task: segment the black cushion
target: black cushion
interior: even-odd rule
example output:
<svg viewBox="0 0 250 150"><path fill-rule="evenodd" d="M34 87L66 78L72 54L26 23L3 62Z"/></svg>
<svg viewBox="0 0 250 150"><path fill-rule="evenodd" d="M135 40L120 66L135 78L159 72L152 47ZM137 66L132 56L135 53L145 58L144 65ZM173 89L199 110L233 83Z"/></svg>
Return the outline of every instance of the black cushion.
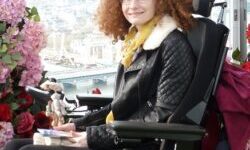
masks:
<svg viewBox="0 0 250 150"><path fill-rule="evenodd" d="M217 71L216 72L218 62L223 58L219 57L220 51L223 51L225 47L225 43L222 42L224 34L228 33L228 29L223 25L219 25L209 19L205 18L199 18L195 27L189 32L187 34L188 39L190 43L197 58L196 71L192 82L185 96L181 103L177 108L173 115L170 117L168 121L178 123L188 119L192 121L192 123L200 124L200 122L208 100L210 98L213 86ZM193 112L191 111L196 110Z"/></svg>
<svg viewBox="0 0 250 150"><path fill-rule="evenodd" d="M206 17L210 16L211 10L213 6L213 4L215 0L193 0L193 9L195 14L198 14L203 16Z"/></svg>

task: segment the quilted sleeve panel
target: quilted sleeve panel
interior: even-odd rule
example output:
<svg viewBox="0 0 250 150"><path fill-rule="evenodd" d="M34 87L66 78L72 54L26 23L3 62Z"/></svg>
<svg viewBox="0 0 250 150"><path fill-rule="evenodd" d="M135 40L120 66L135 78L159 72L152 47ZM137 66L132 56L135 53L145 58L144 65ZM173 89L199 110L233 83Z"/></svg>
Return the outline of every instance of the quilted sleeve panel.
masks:
<svg viewBox="0 0 250 150"><path fill-rule="evenodd" d="M87 140L89 148L93 149L102 150L109 150L113 149L118 148L114 141L115 141L115 135L111 133L114 131L107 125L101 125L99 126L93 126L87 127L86 131L87 133Z"/></svg>

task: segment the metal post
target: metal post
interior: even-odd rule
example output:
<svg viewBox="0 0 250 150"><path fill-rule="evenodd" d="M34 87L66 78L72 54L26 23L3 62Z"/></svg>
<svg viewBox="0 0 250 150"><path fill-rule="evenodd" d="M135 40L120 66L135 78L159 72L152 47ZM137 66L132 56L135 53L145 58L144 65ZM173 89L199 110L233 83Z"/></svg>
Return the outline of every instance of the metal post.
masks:
<svg viewBox="0 0 250 150"><path fill-rule="evenodd" d="M246 37L247 19L247 0L230 0L229 3L229 9L232 13L230 14L230 18L232 18L232 25L228 28L232 29L230 31L231 35L230 39L231 39L233 45L232 46L233 50L236 50L234 49L239 48L241 52L241 59L244 60L246 59L247 55L247 46Z"/></svg>
<svg viewBox="0 0 250 150"><path fill-rule="evenodd" d="M247 20L247 0L241 0L240 3L240 42L241 58L242 60L246 60L247 56L247 45L246 36Z"/></svg>
<svg viewBox="0 0 250 150"><path fill-rule="evenodd" d="M232 43L232 47L234 51L236 48L240 48L240 36L239 32L240 26L239 8L239 4L240 4L238 0L230 0L228 7L229 6L230 17L232 19L232 23L230 27L229 28L231 29L230 33L231 31L231 36L230 36Z"/></svg>
<svg viewBox="0 0 250 150"><path fill-rule="evenodd" d="M240 58L243 60L245 60L247 55L246 38L246 14L247 4L247 0L230 0L229 3L229 9L231 13L230 14L230 18L232 18L232 24L229 28L231 29L231 38L230 36L233 45L232 46L233 50L235 50L237 48L239 48L241 52L242 57Z"/></svg>

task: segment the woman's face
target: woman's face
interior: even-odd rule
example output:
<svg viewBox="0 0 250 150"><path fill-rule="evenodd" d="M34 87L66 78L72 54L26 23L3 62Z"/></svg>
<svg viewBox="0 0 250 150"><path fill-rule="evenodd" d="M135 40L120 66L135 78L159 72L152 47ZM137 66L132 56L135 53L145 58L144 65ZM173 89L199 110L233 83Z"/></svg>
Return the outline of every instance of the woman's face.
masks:
<svg viewBox="0 0 250 150"><path fill-rule="evenodd" d="M158 0L121 0L122 8L123 13L125 17L128 21L129 22L134 25L138 27L139 27L144 24L150 20L154 17L155 13L156 1Z"/></svg>

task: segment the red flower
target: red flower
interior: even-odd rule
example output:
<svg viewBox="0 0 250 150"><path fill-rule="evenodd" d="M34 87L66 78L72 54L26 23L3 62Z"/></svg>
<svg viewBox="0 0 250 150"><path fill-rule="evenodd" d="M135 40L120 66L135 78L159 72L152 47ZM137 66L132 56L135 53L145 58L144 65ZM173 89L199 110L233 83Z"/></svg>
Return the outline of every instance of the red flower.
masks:
<svg viewBox="0 0 250 150"><path fill-rule="evenodd" d="M250 24L248 24L247 31L246 30L246 35L249 45L250 43Z"/></svg>
<svg viewBox="0 0 250 150"><path fill-rule="evenodd" d="M21 135L23 134L32 133L33 133L32 131L34 123L34 119L32 115L28 112L25 112L21 113L21 114L17 116L17 122L18 120L16 127L17 125L16 129L17 133Z"/></svg>
<svg viewBox="0 0 250 150"><path fill-rule="evenodd" d="M247 62L242 65L242 67L243 69L250 72L250 62L249 61Z"/></svg>
<svg viewBox="0 0 250 150"><path fill-rule="evenodd" d="M17 137L20 138L32 138L34 133L33 130L31 130L24 133L20 134L19 133Z"/></svg>
<svg viewBox="0 0 250 150"><path fill-rule="evenodd" d="M0 104L0 121L10 122L12 119L12 112L10 106L7 104Z"/></svg>
<svg viewBox="0 0 250 150"><path fill-rule="evenodd" d="M19 99L23 99L26 101L24 102L20 102L19 104L19 108L22 109L26 109L30 107L33 103L33 97L25 92L23 89L21 92L17 97Z"/></svg>
<svg viewBox="0 0 250 150"><path fill-rule="evenodd" d="M46 116L44 112L41 112L37 113L34 117L35 122L34 124L36 128L50 128L51 126L51 120L52 122L51 118Z"/></svg>
<svg viewBox="0 0 250 150"><path fill-rule="evenodd" d="M4 99L8 94L8 91L4 89L1 93L0 91L0 99Z"/></svg>

